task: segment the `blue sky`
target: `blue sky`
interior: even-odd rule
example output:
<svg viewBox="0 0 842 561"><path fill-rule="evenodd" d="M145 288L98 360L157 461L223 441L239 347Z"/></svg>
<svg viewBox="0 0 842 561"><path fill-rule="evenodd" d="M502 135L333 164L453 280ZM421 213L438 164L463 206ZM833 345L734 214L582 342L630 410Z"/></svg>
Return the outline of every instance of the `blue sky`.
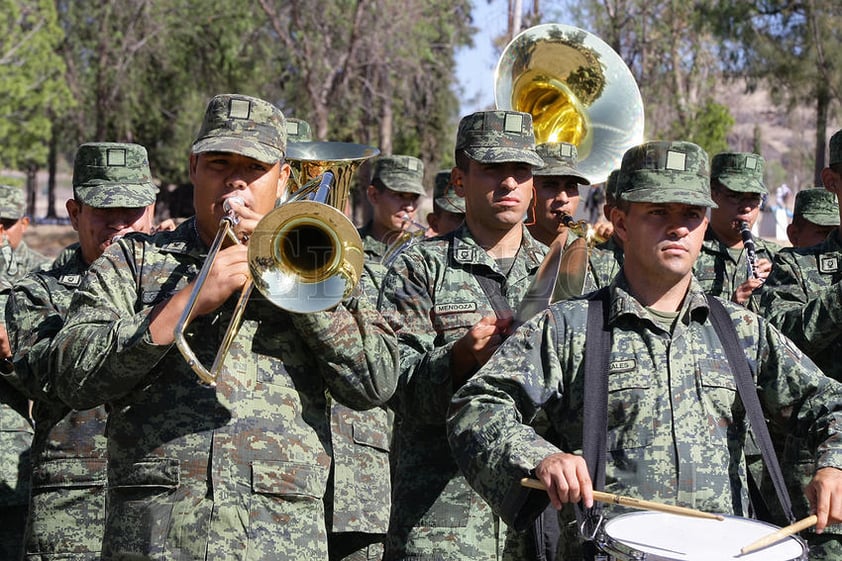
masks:
<svg viewBox="0 0 842 561"><path fill-rule="evenodd" d="M493 76L499 54L495 50L492 41L494 37L505 32L507 25L507 0L473 0L473 24L479 30L474 37L474 48L458 50L456 59L459 81L461 108L461 116L492 107L494 102Z"/></svg>

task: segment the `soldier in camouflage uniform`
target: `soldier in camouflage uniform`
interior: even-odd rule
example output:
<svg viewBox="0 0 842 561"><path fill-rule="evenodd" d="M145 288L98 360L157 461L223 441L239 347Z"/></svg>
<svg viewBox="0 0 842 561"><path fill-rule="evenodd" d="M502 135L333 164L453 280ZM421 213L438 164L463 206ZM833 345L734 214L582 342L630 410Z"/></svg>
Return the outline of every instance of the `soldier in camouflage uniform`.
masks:
<svg viewBox="0 0 842 561"><path fill-rule="evenodd" d="M428 227L426 237L433 237L446 234L454 230L464 221L465 209L464 199L456 194L451 181L451 170L440 170L436 175L434 180L433 201L433 210L426 216Z"/></svg>
<svg viewBox="0 0 842 561"><path fill-rule="evenodd" d="M28 507L30 471L30 447L33 435L33 429L29 413L29 403L25 396L7 383L0 381L0 559L17 559L21 554ZM50 259L31 249L22 238L29 225L29 219L25 214L25 194L22 188L0 184L0 309L4 309L12 285L30 271L40 270L49 266ZM0 359L4 360L3 370L10 372L14 369L9 361L11 354L5 323L0 317Z"/></svg>
<svg viewBox="0 0 842 561"><path fill-rule="evenodd" d="M423 183L423 162L415 157L403 155L380 156L373 164L372 178L365 194L373 210L372 219L358 230L363 241L365 256L366 270L369 274L375 294L379 294L380 282L395 254L403 248L403 241L417 229L415 218L419 197L425 194Z"/></svg>
<svg viewBox="0 0 842 561"><path fill-rule="evenodd" d="M796 194L793 210L793 220L787 227L787 236L793 247L807 247L819 244L826 240L829 234L837 229L840 223L839 203L835 194L826 190L822 187L803 189Z"/></svg>
<svg viewBox="0 0 842 561"><path fill-rule="evenodd" d="M842 331L840 327L839 311L842 307L840 296L840 281L842 277L842 229L838 227L821 244L803 248L784 248L776 255L771 273L760 291L752 297L759 302L759 311L786 335L830 377L842 381L842 363L839 359L842 348ZM794 491L803 486L812 476L821 458L815 454L808 442L798 435L785 433L782 442L776 443L784 474L795 474L796 478L788 477L788 483ZM834 526L822 535L808 533L807 537L811 547L811 559L842 559L842 526ZM829 166L822 170L822 180L828 192L838 197L842 189L842 129L830 137ZM809 511L809 506L802 496L793 494L793 508L796 516L805 516Z"/></svg>
<svg viewBox="0 0 842 561"><path fill-rule="evenodd" d="M607 325L611 334L608 378L606 492L744 517L748 511L744 460L740 448L747 429L742 407L724 349L711 323L706 295L692 274L692 264L700 251L707 221L706 209L714 205L708 189L708 157L700 147L687 142L656 142L634 147L624 155L618 187L619 202L611 217L626 250L622 272L607 289ZM581 452L582 438L584 354L587 344L587 299L559 301L518 329L486 364L453 397L448 420L450 446L467 479L507 522L521 528L550 502L558 509L562 508L562 532L568 535L558 559L571 560L583 558L576 525L569 525L570 502L593 506L592 483ZM842 385L825 376L766 320L731 302L721 301L732 320L754 377L766 417L821 445L817 475L807 492L818 506L818 528L842 518L842 441L837 427L842 418ZM538 436L528 424L539 410L546 412L564 444L556 447ZM529 491L520 485L521 477L536 476L550 491ZM606 507L605 516L615 515L619 507Z"/></svg>
<svg viewBox="0 0 842 561"><path fill-rule="evenodd" d="M538 144L535 148L545 165L533 171L534 201L527 224L530 234L536 239L548 247L559 235L565 248L577 237L576 233L568 228L562 217L567 216L572 219L580 202L579 185L590 185L590 182L577 167L578 155L576 147L572 144L561 142Z"/></svg>
<svg viewBox="0 0 842 561"><path fill-rule="evenodd" d="M511 111L492 111L470 114L460 121L455 147L456 163L452 176L456 192L466 200L466 223L447 235L422 241L400 253L382 283L381 307L396 313L401 357L399 386L392 403L396 416L392 511L384 559L436 559L486 561L500 558L506 531L486 503L470 489L450 454L445 433L445 413L452 393L493 353L512 326L512 310L519 305L543 257L545 248L531 237L522 220L532 198L532 168L543 164L535 151L531 115Z"/></svg>
<svg viewBox="0 0 842 561"><path fill-rule="evenodd" d="M50 370L57 394L73 409L108 405L108 509L103 546L104 559L275 560L327 559L324 496L332 458L325 392L360 410L384 403L395 389L397 360L394 335L366 299L352 297L328 311L302 315L278 310L256 291L251 295L214 386L202 383L174 344L174 328L181 318L228 203L239 218L233 233L247 242L260 219L272 209L284 190L291 168L283 161L287 132L282 112L266 101L237 94L221 94L211 99L188 162L197 214L170 232L122 238L93 263L70 303L65 326L52 341ZM239 294L250 275L247 246L228 241L217 255L193 306L195 318L184 333L201 363L210 365L234 312Z"/></svg>
<svg viewBox="0 0 842 561"><path fill-rule="evenodd" d="M753 227L758 218L761 204L767 193L763 180L764 159L755 153L728 153L716 154L711 162L711 197L719 207L711 210L710 221L701 254L694 267L694 274L706 293L730 299L746 306L753 290L760 286L769 273L774 255L781 248L777 244L758 238L754 238L757 261L755 269L756 277L750 275L749 265L740 230L740 222L747 222L749 227Z"/></svg>
<svg viewBox="0 0 842 561"><path fill-rule="evenodd" d="M591 251L590 260L590 267L594 277L597 289L609 285L619 271L622 266L623 258L622 240L614 234L612 229L612 234L607 240L599 244ZM620 170L613 170L607 178L605 188L606 200L603 208L603 212L606 219L610 220L611 209L615 207L617 202L616 195L616 185Z"/></svg>
<svg viewBox="0 0 842 561"><path fill-rule="evenodd" d="M85 271L117 237L133 232L150 232L158 187L152 181L145 148L135 144L109 143L90 143L79 146L76 154L73 177L74 198L67 200L66 207L73 226L79 236L79 242L68 247L72 254L63 264L48 271L31 273L15 284L7 305L6 314L12 347L16 350L14 372L8 379L34 401L32 412L35 428L32 450L32 488L24 558L31 561L58 557L82 561L99 559L105 518L106 447L104 434L106 415L104 406L82 411L72 410L55 397L47 369L49 342L63 324L68 304Z"/></svg>
<svg viewBox="0 0 842 561"><path fill-rule="evenodd" d="M0 264L0 279L8 286L31 271L48 269L52 259L30 248L23 238L30 224L29 218L25 213L25 194L22 188L5 185L0 185Z"/></svg>
<svg viewBox="0 0 842 561"><path fill-rule="evenodd" d="M389 457L391 433L391 416L385 407L377 407L362 411L357 411L335 400L328 393L330 432L333 461L325 497L325 504L329 557L331 561L379 561L383 555L383 544L388 526L390 507L390 484ZM304 121L287 119L287 143L309 141L311 127ZM373 287L369 275L369 270L365 269L360 283L372 302L376 302L377 292Z"/></svg>

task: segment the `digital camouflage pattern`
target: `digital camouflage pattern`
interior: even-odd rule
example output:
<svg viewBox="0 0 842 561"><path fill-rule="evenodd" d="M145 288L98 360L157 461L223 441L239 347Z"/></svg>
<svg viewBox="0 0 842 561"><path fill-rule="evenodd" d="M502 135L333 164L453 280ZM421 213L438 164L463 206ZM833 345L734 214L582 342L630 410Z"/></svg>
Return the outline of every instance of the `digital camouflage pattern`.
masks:
<svg viewBox="0 0 842 561"><path fill-rule="evenodd" d="M9 220L17 220L24 216L26 212L25 193L23 188L9 185L0 185L0 219Z"/></svg>
<svg viewBox="0 0 842 561"><path fill-rule="evenodd" d="M745 460L740 452L747 423L726 356L710 322L706 299L701 287L693 281L671 334L631 294L622 274L609 288L608 323L612 330L608 377L607 492L712 512L745 516L748 512ZM559 302L520 327L455 395L449 412L448 431L451 448L464 475L505 521L517 528L525 528L549 504L546 492L525 490L520 483L544 457L562 450L581 454L587 303L582 299ZM837 427L842 419L842 385L822 375L817 367L765 320L733 302L725 302L753 372L764 410L771 423L786 428L818 444L818 467L842 467L842 441ZM562 518L559 560L581 559L577 528L570 518ZM547 415L563 445L559 448L540 437L528 425L540 410ZM609 518L624 511L614 505L603 510Z"/></svg>
<svg viewBox="0 0 842 561"><path fill-rule="evenodd" d="M72 410L55 396L48 373L48 353L51 340L61 327L73 292L80 283L86 267L77 243L72 256L62 265L48 271L29 274L16 284L6 306L7 327L12 348L17 350L14 359L16 371L7 378L34 402L32 413L35 424L35 433L32 446L32 480L24 559L28 561L55 559L99 560L106 512L105 493L106 475L105 408L101 406L84 411Z"/></svg>
<svg viewBox="0 0 842 561"><path fill-rule="evenodd" d="M288 118L287 116L286 121L287 143L300 142L307 142L311 141L311 127L309 123L303 120L294 118Z"/></svg>
<svg viewBox="0 0 842 561"><path fill-rule="evenodd" d="M451 170L442 170L436 173L434 181L434 194L433 192L434 203L443 210L449 212L456 214L465 214L465 203L464 198L457 195L451 181Z"/></svg>
<svg viewBox="0 0 842 561"><path fill-rule="evenodd" d="M607 240L591 249L589 257L589 269L593 277L596 288L601 288L609 285L614 278L619 272L623 264L624 256L622 247L617 242L613 235Z"/></svg>
<svg viewBox="0 0 842 561"><path fill-rule="evenodd" d="M717 180L731 191L757 193L765 195L769 192L763 182L763 171L765 162L762 156L752 153L725 152L714 155L711 164L711 179Z"/></svg>
<svg viewBox="0 0 842 561"><path fill-rule="evenodd" d="M500 559L506 531L489 507L470 487L459 471L448 446L445 428L445 414L454 390L450 370L452 345L484 316L494 315L495 311L476 278L481 275L499 284L510 308L517 309L544 255L545 249L524 229L521 245L507 277L501 273L496 262L475 240L464 224L451 233L416 244L399 254L383 281L380 307L387 316L394 314L400 350L400 375L398 388L390 404L396 415L393 449L393 504L384 560L389 561L406 558L487 561Z"/></svg>
<svg viewBox="0 0 842 561"><path fill-rule="evenodd" d="M388 249L388 244L375 238L372 234L372 224L370 222L357 230L363 242L363 249L365 257L364 262L364 272L363 279L367 279L360 286L370 301L375 303L378 301L382 280L387 271L387 267L381 262Z"/></svg>
<svg viewBox="0 0 842 561"><path fill-rule="evenodd" d="M701 252L694 265L693 272L706 293L727 299L731 299L738 286L747 281L749 276L748 262L745 249L741 250L737 256L731 252L728 246L718 239L710 224L706 230ZM781 245L755 236L755 252L758 259L766 259L773 262L775 256L781 249ZM754 304L750 302L749 306L756 311Z"/></svg>
<svg viewBox="0 0 842 561"><path fill-rule="evenodd" d="M829 142L829 153L828 166L832 166L839 163L842 163L842 130L839 130L833 134Z"/></svg>
<svg viewBox="0 0 842 561"><path fill-rule="evenodd" d="M286 151L286 123L283 113L276 107L270 103L261 99L238 94L221 94L212 98L207 106L202 125L191 149L192 154L208 152L226 152L240 154L268 164L274 164L282 159Z"/></svg>
<svg viewBox="0 0 842 561"><path fill-rule="evenodd" d="M113 245L92 266L70 303L66 325L53 341L50 369L58 396L74 409L108 404L108 513L103 544L103 557L143 556L150 559L298 560L327 558L324 496L332 459L326 393L357 410L382 405L394 390L397 359L393 332L364 298L348 300L331 311L300 315L281 311L253 292L215 387L203 385L174 345L153 345L148 328L150 311L194 279L207 254L191 218L174 230L149 236L126 236ZM203 364L211 364L235 308L236 294L216 312L194 319L187 332L189 342Z"/></svg>
<svg viewBox="0 0 842 561"><path fill-rule="evenodd" d="M26 396L4 380L0 385L0 559L16 559L23 549L23 535L30 490L30 448L34 432L28 409ZM6 238L0 242L0 309L4 309L13 284L29 272L49 267L50 259L33 250L22 240L14 251Z"/></svg>
<svg viewBox="0 0 842 561"><path fill-rule="evenodd" d="M543 167L543 161L535 150L535 142L531 114L514 111L485 111L473 113L460 119L455 147L455 151L464 150L467 156L480 163L500 163L515 162L526 163L536 167Z"/></svg>
<svg viewBox="0 0 842 561"><path fill-rule="evenodd" d="M328 544L331 561L378 561L382 559L391 506L391 483L389 458L391 443L393 414L385 407L376 407L363 411L356 411L328 397L333 465L325 501L327 518ZM365 255L364 270L357 289L372 305L377 302L380 284L386 269L380 262L385 246L362 229Z"/></svg>
<svg viewBox="0 0 842 561"><path fill-rule="evenodd" d="M536 145L536 151L543 161L543 167L533 170L533 176L568 176L576 178L579 184L590 185L590 181L584 176L577 166L578 162L578 152L576 146L572 144L563 142L556 142L552 143L544 143Z"/></svg>
<svg viewBox="0 0 842 561"><path fill-rule="evenodd" d="M378 157L373 164L372 178L371 183L376 186L381 186L393 191L401 193L410 193L421 196L426 195L423 183L424 166L422 161L415 157L404 155L391 155Z"/></svg>
<svg viewBox="0 0 842 561"><path fill-rule="evenodd" d="M606 202L610 204L616 204L617 196L617 184L619 176L620 171L617 169L611 171L605 183L605 188Z"/></svg>
<svg viewBox="0 0 842 561"><path fill-rule="evenodd" d="M842 364L838 359L842 350L842 332L839 328L839 311L842 307L839 284L842 274L842 240L837 229L821 244L808 248L784 248L776 255L771 273L762 287L751 298L759 300L759 311L786 335L829 376L842 381ZM814 470L815 460L805 442L788 433L780 448L781 465L802 478L789 481L791 487L798 487ZM842 526L832 526L829 534L835 536L832 541L824 544L823 548L833 548L836 558L829 554L828 559L838 559L842 552ZM807 504L802 500L793 503L796 515L807 513ZM808 534L810 544L827 539Z"/></svg>
<svg viewBox="0 0 842 561"><path fill-rule="evenodd" d="M657 141L642 144L628 149L624 154L615 188L618 199L630 202L669 203L679 203L713 208L717 206L710 197L708 158L707 153L698 145L688 142L669 142Z"/></svg>
<svg viewBox="0 0 842 561"><path fill-rule="evenodd" d="M800 216L812 223L822 226L838 226L840 222L839 206L836 194L826 190L822 187L817 187L800 190L796 195L793 210L793 218Z"/></svg>
<svg viewBox="0 0 842 561"><path fill-rule="evenodd" d="M75 200L95 208L137 208L146 207L156 202L158 188L153 182L146 149L141 145L126 143L106 143L87 143L79 146L74 160L73 183L73 195Z"/></svg>

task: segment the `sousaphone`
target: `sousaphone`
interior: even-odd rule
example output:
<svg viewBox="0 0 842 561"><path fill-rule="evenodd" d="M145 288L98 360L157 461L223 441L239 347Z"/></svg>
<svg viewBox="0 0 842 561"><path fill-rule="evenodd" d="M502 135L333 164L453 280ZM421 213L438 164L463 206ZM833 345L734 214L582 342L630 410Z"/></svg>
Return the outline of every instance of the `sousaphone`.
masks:
<svg viewBox="0 0 842 561"><path fill-rule="evenodd" d="M532 117L536 143L565 142L576 145L579 158L577 168L594 184L605 182L612 170L619 168L624 153L630 148L643 142L644 110L641 94L632 73L619 55L600 38L582 29L558 23L537 25L521 32L504 48L495 72L495 101L498 109L528 112ZM582 294L587 271L590 246L583 235L564 249L558 240L553 243L515 317L519 324L555 301Z"/></svg>

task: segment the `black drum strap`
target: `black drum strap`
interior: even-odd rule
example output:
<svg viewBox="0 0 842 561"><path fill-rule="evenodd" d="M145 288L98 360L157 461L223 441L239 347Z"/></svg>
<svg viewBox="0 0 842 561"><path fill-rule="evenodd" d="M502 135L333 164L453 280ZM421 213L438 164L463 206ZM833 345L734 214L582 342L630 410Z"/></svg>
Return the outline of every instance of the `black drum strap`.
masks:
<svg viewBox="0 0 842 561"><path fill-rule="evenodd" d="M790 500L779 463L774 448L747 358L738 343L739 339L731 318L724 306L715 297L707 296L711 320L719 339L723 346L734 376L738 391L744 405L751 429L758 443L764 463L768 470L783 511L790 523L795 521Z"/></svg>

